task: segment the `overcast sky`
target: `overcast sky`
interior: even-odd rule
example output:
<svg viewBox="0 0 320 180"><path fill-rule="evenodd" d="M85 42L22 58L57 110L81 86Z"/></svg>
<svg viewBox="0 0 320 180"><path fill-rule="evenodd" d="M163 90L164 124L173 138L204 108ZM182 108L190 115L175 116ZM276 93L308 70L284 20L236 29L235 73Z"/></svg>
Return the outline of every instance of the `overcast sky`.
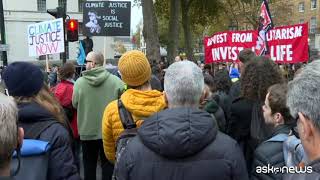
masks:
<svg viewBox="0 0 320 180"><path fill-rule="evenodd" d="M132 34L133 33L136 32L137 28L136 28L140 21L142 21L143 16L142 15L142 7L139 7L136 6L132 7L131 12L131 30L133 30ZM131 1L131 5L133 6L134 3L133 0L129 0ZM129 1L127 0L113 0L116 1Z"/></svg>

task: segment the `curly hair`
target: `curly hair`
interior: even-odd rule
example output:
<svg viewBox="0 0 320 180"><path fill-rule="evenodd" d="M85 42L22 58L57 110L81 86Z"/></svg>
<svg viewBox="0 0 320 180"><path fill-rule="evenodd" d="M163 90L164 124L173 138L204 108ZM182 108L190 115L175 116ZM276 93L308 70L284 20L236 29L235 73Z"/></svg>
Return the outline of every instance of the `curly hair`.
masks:
<svg viewBox="0 0 320 180"><path fill-rule="evenodd" d="M279 68L273 61L266 57L260 56L259 57L255 57L252 61L248 62L245 66L244 71L241 77L241 96L250 100L264 102L265 97L267 93L268 88L272 85L279 83L283 83L284 79L281 73Z"/></svg>
<svg viewBox="0 0 320 180"><path fill-rule="evenodd" d="M221 91L227 93L225 94L229 94L230 89L232 85L232 82L229 76L229 74L227 70L220 70L218 71L217 71L214 77L214 82L213 80L214 87L214 91Z"/></svg>

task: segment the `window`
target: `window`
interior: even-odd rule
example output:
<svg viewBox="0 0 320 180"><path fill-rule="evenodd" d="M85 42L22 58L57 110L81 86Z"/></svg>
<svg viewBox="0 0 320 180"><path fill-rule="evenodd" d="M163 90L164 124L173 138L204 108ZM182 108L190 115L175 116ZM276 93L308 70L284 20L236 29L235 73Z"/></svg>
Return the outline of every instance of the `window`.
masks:
<svg viewBox="0 0 320 180"><path fill-rule="evenodd" d="M312 10L317 8L317 0L311 0L311 8Z"/></svg>
<svg viewBox="0 0 320 180"><path fill-rule="evenodd" d="M304 23L304 19L300 19L299 22L299 24L303 24Z"/></svg>
<svg viewBox="0 0 320 180"><path fill-rule="evenodd" d="M304 2L300 2L298 7L299 11L300 12L304 12L305 8L304 10Z"/></svg>
<svg viewBox="0 0 320 180"><path fill-rule="evenodd" d="M316 32L317 24L316 17L312 17L310 21L310 33L315 34Z"/></svg>
<svg viewBox="0 0 320 180"><path fill-rule="evenodd" d="M83 12L83 5L85 1L83 0L78 0L78 6L79 12Z"/></svg>
<svg viewBox="0 0 320 180"><path fill-rule="evenodd" d="M37 4L38 10L39 11L43 12L46 11L46 0L37 0Z"/></svg>
<svg viewBox="0 0 320 180"><path fill-rule="evenodd" d="M58 0L58 6L60 7L64 7L66 10L66 4L67 6L66 2L67 4L66 0Z"/></svg>

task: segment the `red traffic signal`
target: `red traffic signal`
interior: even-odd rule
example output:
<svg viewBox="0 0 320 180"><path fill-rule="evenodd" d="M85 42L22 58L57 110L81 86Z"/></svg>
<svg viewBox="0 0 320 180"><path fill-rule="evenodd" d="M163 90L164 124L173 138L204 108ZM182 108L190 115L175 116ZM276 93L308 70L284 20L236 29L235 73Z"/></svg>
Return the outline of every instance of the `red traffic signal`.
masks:
<svg viewBox="0 0 320 180"><path fill-rule="evenodd" d="M70 42L78 41L78 20L72 19L66 21L67 25L66 24L67 30L67 40Z"/></svg>

